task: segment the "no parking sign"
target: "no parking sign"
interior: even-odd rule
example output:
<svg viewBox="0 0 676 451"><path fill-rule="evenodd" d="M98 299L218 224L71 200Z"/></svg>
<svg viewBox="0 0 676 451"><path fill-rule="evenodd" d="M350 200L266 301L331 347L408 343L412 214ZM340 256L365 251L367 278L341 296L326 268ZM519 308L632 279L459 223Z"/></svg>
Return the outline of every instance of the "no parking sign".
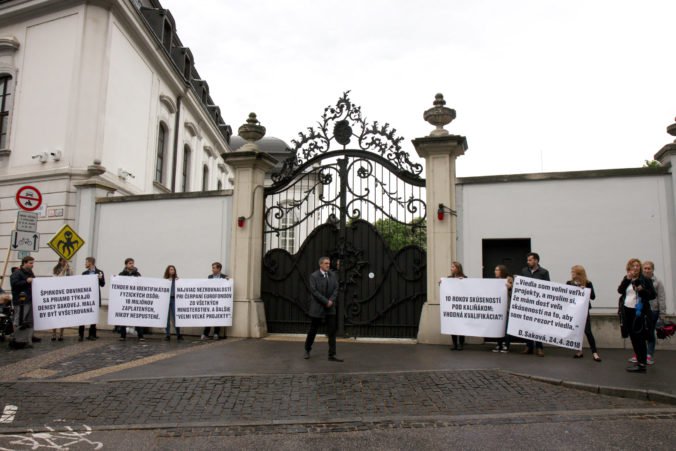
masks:
<svg viewBox="0 0 676 451"><path fill-rule="evenodd" d="M32 186L22 186L17 192L15 198L17 204L19 208L25 211L34 211L40 208L43 199L42 195L38 189Z"/></svg>

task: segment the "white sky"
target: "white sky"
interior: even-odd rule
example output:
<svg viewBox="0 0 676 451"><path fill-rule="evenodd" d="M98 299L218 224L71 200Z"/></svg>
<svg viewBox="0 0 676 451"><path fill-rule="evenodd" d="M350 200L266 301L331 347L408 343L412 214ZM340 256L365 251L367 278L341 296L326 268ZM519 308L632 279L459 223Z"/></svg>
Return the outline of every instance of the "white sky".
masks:
<svg viewBox="0 0 676 451"><path fill-rule="evenodd" d="M627 167L639 167L672 139L665 130L676 114L676 0L627 1L623 0L359 0L326 1L322 0L160 0L173 14L181 41L192 50L198 72L208 81L212 97L235 132L253 110L270 135L288 141L318 121L326 106L335 104L344 90L352 90L351 97L370 121L389 122L405 140L405 150L415 155L410 139L427 135L433 127L422 120L422 113L431 106L436 92L443 92L448 106L457 110L457 119L447 127L451 133L466 135L470 148L458 161L458 176Z"/></svg>

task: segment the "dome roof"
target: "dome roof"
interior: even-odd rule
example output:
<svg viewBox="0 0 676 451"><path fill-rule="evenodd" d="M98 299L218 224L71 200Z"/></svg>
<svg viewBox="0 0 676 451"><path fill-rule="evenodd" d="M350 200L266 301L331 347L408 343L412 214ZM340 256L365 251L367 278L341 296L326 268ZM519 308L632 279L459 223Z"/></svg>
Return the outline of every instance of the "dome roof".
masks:
<svg viewBox="0 0 676 451"><path fill-rule="evenodd" d="M256 144L262 152L266 152L267 153L280 162L291 156L292 154L287 143L278 138L266 136L256 142ZM230 147L235 151L247 142L239 136L233 136L230 140Z"/></svg>

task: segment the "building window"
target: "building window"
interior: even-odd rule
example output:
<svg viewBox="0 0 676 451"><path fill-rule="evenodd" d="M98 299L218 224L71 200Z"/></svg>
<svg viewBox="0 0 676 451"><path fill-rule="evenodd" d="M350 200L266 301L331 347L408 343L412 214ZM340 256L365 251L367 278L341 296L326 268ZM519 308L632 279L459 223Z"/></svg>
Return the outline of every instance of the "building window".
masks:
<svg viewBox="0 0 676 451"><path fill-rule="evenodd" d="M168 51L171 51L172 37L172 27L169 21L165 20L164 22L163 33L162 39L164 48Z"/></svg>
<svg viewBox="0 0 676 451"><path fill-rule="evenodd" d="M154 180L161 184L163 183L164 167L165 158L166 136L166 127L162 124L160 124L159 127L157 148L156 165L155 176Z"/></svg>
<svg viewBox="0 0 676 451"><path fill-rule="evenodd" d="M0 75L0 149L6 149L8 145L7 139L9 131L9 114L10 96L11 94L9 89L12 78L10 75L2 74L4 75Z"/></svg>
<svg viewBox="0 0 676 451"><path fill-rule="evenodd" d="M279 247L287 251L292 254L295 252L295 229L296 219L295 215L293 211L287 211L285 215L281 218L280 222L280 226L279 237Z"/></svg>
<svg viewBox="0 0 676 451"><path fill-rule="evenodd" d="M203 169L202 186L202 190L204 191L208 191L209 185L209 170L208 165L204 164Z"/></svg>
<svg viewBox="0 0 676 451"><path fill-rule="evenodd" d="M187 192L188 190L189 183L190 163L191 151L190 147L186 145L184 148L183 160L182 175L182 192Z"/></svg>

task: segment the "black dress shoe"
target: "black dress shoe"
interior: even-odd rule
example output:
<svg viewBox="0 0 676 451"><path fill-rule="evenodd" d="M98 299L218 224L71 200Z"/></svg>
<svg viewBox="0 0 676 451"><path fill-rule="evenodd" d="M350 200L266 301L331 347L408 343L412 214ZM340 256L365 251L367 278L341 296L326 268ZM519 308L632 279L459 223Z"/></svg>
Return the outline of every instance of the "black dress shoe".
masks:
<svg viewBox="0 0 676 451"><path fill-rule="evenodd" d="M38 337L34 336L33 335L31 339L32 343L37 343L42 341L42 339Z"/></svg>
<svg viewBox="0 0 676 451"><path fill-rule="evenodd" d="M646 371L646 366L644 365L639 365L641 364L637 365L626 368L626 371L630 372L645 373Z"/></svg>
<svg viewBox="0 0 676 451"><path fill-rule="evenodd" d="M84 338L83 336L79 336L78 339L79 342L81 342L85 339Z"/></svg>
<svg viewBox="0 0 676 451"><path fill-rule="evenodd" d="M343 362L344 360L339 358L335 356L329 356L328 359L329 361L338 362Z"/></svg>
<svg viewBox="0 0 676 451"><path fill-rule="evenodd" d="M304 355L304 359L309 359L310 357L310 353L309 351L305 351Z"/></svg>

